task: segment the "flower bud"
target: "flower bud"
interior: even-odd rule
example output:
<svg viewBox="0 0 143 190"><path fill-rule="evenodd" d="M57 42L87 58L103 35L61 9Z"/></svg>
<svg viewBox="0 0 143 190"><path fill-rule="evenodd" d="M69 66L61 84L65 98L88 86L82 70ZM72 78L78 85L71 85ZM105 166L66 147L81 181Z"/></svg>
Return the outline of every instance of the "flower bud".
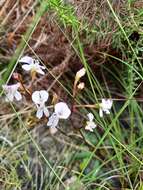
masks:
<svg viewBox="0 0 143 190"><path fill-rule="evenodd" d="M85 84L86 83L83 82L79 83L77 87L79 90L83 90L85 86Z"/></svg>
<svg viewBox="0 0 143 190"><path fill-rule="evenodd" d="M76 78L75 76L76 80L78 80L85 75L86 71L85 68L80 69L76 74Z"/></svg>
<svg viewBox="0 0 143 190"><path fill-rule="evenodd" d="M50 134L53 135L59 130L55 127L50 127L49 130L50 130Z"/></svg>

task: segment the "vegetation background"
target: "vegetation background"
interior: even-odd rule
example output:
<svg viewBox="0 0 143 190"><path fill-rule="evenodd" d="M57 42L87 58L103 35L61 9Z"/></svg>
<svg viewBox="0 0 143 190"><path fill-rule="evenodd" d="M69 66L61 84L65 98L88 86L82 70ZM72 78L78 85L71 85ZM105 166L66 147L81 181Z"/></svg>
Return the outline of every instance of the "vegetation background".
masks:
<svg viewBox="0 0 143 190"><path fill-rule="evenodd" d="M143 64L143 0L22 0L0 0L0 84L14 81L12 75L14 71L23 74L21 67L18 63L18 59L23 55L27 55L38 58L47 68L47 74L37 79L33 85L33 90L38 89L50 89L53 94L55 93L70 105L72 104L72 89L75 75L78 70L84 66L87 70L87 74L83 79L86 85L84 90L76 97L76 101L80 104L93 104L99 101L104 97L113 99L114 103L112 113L109 117L100 118L97 110L81 108L76 111L72 116L71 121L62 124L60 130L56 134L52 134L46 125L47 120L39 121L35 118L34 109L30 101L26 103L14 104L5 103L2 95L0 102L0 190L82 190L101 189L118 190L143 190L143 119ZM86 115L89 111L94 113L96 121L98 125L92 134L84 130ZM29 86L31 82L28 75L24 75L23 80Z"/></svg>

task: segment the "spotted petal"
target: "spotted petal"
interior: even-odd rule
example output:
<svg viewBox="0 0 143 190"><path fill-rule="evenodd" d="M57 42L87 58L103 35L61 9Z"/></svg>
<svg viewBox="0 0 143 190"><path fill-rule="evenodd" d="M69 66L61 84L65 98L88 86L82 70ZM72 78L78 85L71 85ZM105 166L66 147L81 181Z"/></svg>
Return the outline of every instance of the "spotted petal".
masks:
<svg viewBox="0 0 143 190"><path fill-rule="evenodd" d="M47 125L47 126L52 127L56 127L58 125L59 119L60 118L58 118L56 113L53 113L50 117L48 122Z"/></svg>

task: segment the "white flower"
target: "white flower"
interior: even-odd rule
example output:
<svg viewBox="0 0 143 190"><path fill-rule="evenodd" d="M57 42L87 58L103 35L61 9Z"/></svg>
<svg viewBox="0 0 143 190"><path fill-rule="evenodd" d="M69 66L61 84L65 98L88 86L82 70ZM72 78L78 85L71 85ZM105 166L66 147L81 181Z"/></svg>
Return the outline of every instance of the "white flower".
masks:
<svg viewBox="0 0 143 190"><path fill-rule="evenodd" d="M32 97L33 102L36 104L40 104L45 103L48 99L49 95L47 91L45 90L39 90L41 91L37 91L33 92Z"/></svg>
<svg viewBox="0 0 143 190"><path fill-rule="evenodd" d="M48 99L49 95L47 91L43 90L39 90L41 91L37 91L33 92L32 97L33 102L36 104L37 110L36 117L40 118L38 119L42 118L43 114L44 115L47 117L49 116L49 112L45 105L45 103Z"/></svg>
<svg viewBox="0 0 143 190"><path fill-rule="evenodd" d="M19 61L20 62L25 63L27 64L23 64L22 67L25 71L37 72L38 73L43 75L46 73L43 71L45 68L45 67L39 64L39 61L32 58L28 56L26 56L22 57Z"/></svg>
<svg viewBox="0 0 143 190"><path fill-rule="evenodd" d="M66 103L62 102L60 102L56 104L54 108L54 113L51 115L47 124L47 126L54 127L56 127L58 125L59 119L66 119L70 116L71 112L71 111L68 107Z"/></svg>
<svg viewBox="0 0 143 190"><path fill-rule="evenodd" d="M20 101L22 99L22 95L21 94L18 90L19 86L20 88L20 83L16 83L18 84L8 85L2 85L3 88L6 94L6 98L7 96L6 101L13 101L14 99L14 98L18 101Z"/></svg>
<svg viewBox="0 0 143 190"><path fill-rule="evenodd" d="M93 132L93 129L96 128L96 125L93 121L94 117L92 113L88 113L87 116L89 120L89 121L86 122L86 124L85 129L90 131Z"/></svg>
<svg viewBox="0 0 143 190"><path fill-rule="evenodd" d="M110 114L110 110L112 106L113 102L111 99L102 99L102 103L99 104L100 110L99 108L99 113L100 117L103 117L103 112L107 113L105 114Z"/></svg>

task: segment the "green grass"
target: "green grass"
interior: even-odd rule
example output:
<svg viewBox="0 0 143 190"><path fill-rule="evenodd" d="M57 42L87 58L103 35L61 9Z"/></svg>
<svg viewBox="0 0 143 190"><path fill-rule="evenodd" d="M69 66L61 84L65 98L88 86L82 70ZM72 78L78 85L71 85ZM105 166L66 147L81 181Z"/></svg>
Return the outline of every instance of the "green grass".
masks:
<svg viewBox="0 0 143 190"><path fill-rule="evenodd" d="M66 4L59 0L44 1L37 1L36 13L31 24L17 49L13 55L1 80L1 84L8 82L17 66L18 60L27 48L31 48L33 55L38 56L28 43L40 20L47 12L52 15L52 21L60 30L64 35L82 66L86 67L86 86L84 90L75 100L78 104L92 104L100 102L101 98L106 97L110 97L114 99L119 94L124 99L121 101L114 100L112 112L109 117L100 118L97 109L91 109L79 108L80 114L75 115L75 121L80 118L78 125L83 126L82 130L74 129L69 121L67 125L60 126L65 135L59 132L55 135L51 136L45 126L45 122L37 123L32 118L35 128L29 128L27 119L34 116L32 107L27 105L22 108L15 104L11 104L5 103L1 98L1 104L3 109L0 110L0 136L3 136L8 140L0 139L0 158L1 162L0 171L0 186L2 190L21 189L45 190L64 189L68 190L93 189L101 190L104 189L120 189L143 190L142 175L142 156L143 150L142 146L143 140L143 110L141 98L136 98L140 95L143 80L142 55L142 44L143 38L140 26L142 23L142 9L136 9L132 8L133 1L127 1L125 7L127 11L127 15L120 15L109 0L106 1L107 10L109 13L111 21L115 23L116 30L112 31L109 24L106 20L100 20L100 30L96 25L96 21L102 16L98 11L92 27L84 18L78 19L74 5ZM86 47L96 48L93 44L98 40L106 39L108 32L113 32L111 47L118 50L120 56L116 56L110 51L102 49L97 52L100 56L105 57L105 63L99 67L97 71L89 63L86 53ZM74 74L70 69L69 73L72 79L66 76L58 77L51 73L51 75L68 96L70 103L72 100L72 90ZM94 132L90 133L84 130L85 119L87 112L92 112L98 125ZM130 36L134 30L140 32L140 38L138 42L131 40ZM93 65L97 66L96 54ZM70 27L71 33L67 33ZM46 72L50 72L49 67ZM8 143L10 140L13 144Z"/></svg>

